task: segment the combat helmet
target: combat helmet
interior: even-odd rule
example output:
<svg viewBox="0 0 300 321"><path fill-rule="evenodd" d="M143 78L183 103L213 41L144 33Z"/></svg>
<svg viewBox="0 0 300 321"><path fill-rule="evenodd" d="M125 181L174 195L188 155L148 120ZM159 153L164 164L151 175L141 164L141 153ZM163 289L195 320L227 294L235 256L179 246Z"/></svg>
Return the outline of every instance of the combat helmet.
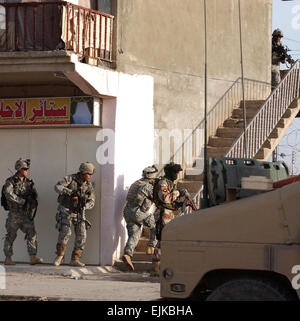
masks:
<svg viewBox="0 0 300 321"><path fill-rule="evenodd" d="M79 168L79 172L83 174L91 174L91 175L93 174L95 169L93 164L89 162L84 162L86 163L81 163L81 164Z"/></svg>
<svg viewBox="0 0 300 321"><path fill-rule="evenodd" d="M274 30L272 34L273 37L283 37L283 33L281 29L278 28Z"/></svg>
<svg viewBox="0 0 300 321"><path fill-rule="evenodd" d="M156 176L156 172L157 174L158 170L155 165L151 166L150 166L143 169L142 175L144 178L148 178L149 179L157 177Z"/></svg>
<svg viewBox="0 0 300 321"><path fill-rule="evenodd" d="M24 159L20 158L16 161L15 166L15 170L18 171L22 169L23 168L29 168L30 166L30 159Z"/></svg>

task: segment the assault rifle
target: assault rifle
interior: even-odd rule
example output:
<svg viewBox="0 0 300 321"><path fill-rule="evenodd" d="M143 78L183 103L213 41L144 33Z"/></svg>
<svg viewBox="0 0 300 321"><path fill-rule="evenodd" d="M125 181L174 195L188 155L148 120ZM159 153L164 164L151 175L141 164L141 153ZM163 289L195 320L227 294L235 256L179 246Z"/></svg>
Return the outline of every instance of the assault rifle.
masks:
<svg viewBox="0 0 300 321"><path fill-rule="evenodd" d="M81 193L81 191L77 190L79 191L75 191L71 194L71 198L73 203L72 210L72 212L77 214L77 222L79 223L84 221L87 229L91 228L91 225L89 221L85 218L84 211L86 204L87 200L86 196L82 196ZM78 201L73 201L74 196L75 197L77 197Z"/></svg>
<svg viewBox="0 0 300 321"><path fill-rule="evenodd" d="M199 209L198 207L191 196L189 192L185 189L184 189L180 191L180 197L184 197L185 198L183 203L183 207L185 207L189 206L195 211ZM183 211L184 213L184 208Z"/></svg>
<svg viewBox="0 0 300 321"><path fill-rule="evenodd" d="M274 50L277 54L291 65L293 65L295 62L296 61L292 59L291 55L287 54L289 53L287 52L291 50L286 46L276 46Z"/></svg>

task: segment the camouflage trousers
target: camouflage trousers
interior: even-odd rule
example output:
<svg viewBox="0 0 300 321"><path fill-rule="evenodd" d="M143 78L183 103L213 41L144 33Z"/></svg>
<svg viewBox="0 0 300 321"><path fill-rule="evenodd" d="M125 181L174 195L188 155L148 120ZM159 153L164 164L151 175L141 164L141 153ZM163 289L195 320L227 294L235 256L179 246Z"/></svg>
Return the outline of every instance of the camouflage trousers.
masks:
<svg viewBox="0 0 300 321"><path fill-rule="evenodd" d="M124 210L124 217L127 225L126 226L128 234L128 239L126 245L124 249L124 254L130 255L132 257L135 249L141 236L142 230L142 226L148 227L150 230L150 235L149 239L148 246L152 246L155 247L156 243L156 238L155 219L153 214L145 213L139 210L128 210L126 207Z"/></svg>
<svg viewBox="0 0 300 321"><path fill-rule="evenodd" d="M56 226L59 230L58 241L57 243L67 245L68 242L72 233L71 229L73 224L74 227L75 239L74 250L84 250L85 245L87 237L86 224L84 220L78 222L76 213L71 213L71 214L64 210L60 210L57 214L56 218L57 222Z"/></svg>
<svg viewBox="0 0 300 321"><path fill-rule="evenodd" d="M160 262L161 254L161 234L162 230L166 224L167 224L172 220L175 218L175 211L168 209L160 208L162 209L157 209L157 211L156 215L160 217L159 218L157 221L157 228L156 226L157 233L157 237L158 241L156 245L152 259L153 262Z"/></svg>
<svg viewBox="0 0 300 321"><path fill-rule="evenodd" d="M280 82L281 81L280 70L280 66L274 65L272 65L271 70L271 82L272 90L274 90Z"/></svg>
<svg viewBox="0 0 300 321"><path fill-rule="evenodd" d="M36 255L37 251L37 236L34 225L34 222L29 219L25 213L21 212L9 212L8 217L6 221L6 229L7 233L5 237L4 246L4 252L5 256L13 256L13 244L17 236L17 232L19 229L25 234L25 238L27 243L27 248L29 255Z"/></svg>

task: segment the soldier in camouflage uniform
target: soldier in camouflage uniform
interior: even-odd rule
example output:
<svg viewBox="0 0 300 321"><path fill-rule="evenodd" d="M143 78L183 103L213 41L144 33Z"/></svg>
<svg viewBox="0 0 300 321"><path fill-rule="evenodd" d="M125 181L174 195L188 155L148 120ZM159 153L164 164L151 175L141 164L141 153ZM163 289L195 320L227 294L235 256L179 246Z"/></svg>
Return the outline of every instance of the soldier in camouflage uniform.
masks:
<svg viewBox="0 0 300 321"><path fill-rule="evenodd" d="M152 166L144 169L142 174L142 178L133 183L130 188L127 195L127 202L123 212L128 233L128 239L124 250L124 254L122 258L127 267L131 270L135 270L131 260L135 249L141 235L143 225L150 229L150 236L146 253L149 254L153 254L156 242L155 219L153 214L155 207L153 200L153 186L155 177L158 171L156 167Z"/></svg>
<svg viewBox="0 0 300 321"><path fill-rule="evenodd" d="M160 260L161 252L160 245L161 237L161 233L164 226L174 219L176 211L182 206L182 199L183 193L177 190L176 181L178 177L178 173L182 170L181 165L172 162L164 166L165 176L160 179L155 185L154 190L154 198L157 209L155 215L157 215L159 218L156 223L157 243L152 260L152 268L151 275L158 275L159 269Z"/></svg>
<svg viewBox="0 0 300 321"><path fill-rule="evenodd" d="M284 48L281 42L281 38L283 37L283 32L279 29L275 29L272 34L272 65L271 70L272 80L271 85L272 83L272 90L274 90L280 82L281 81L280 70L280 63L285 63L286 60L284 56L281 55L277 52L284 51Z"/></svg>
<svg viewBox="0 0 300 321"><path fill-rule="evenodd" d="M4 185L3 190L9 210L6 222L6 228L7 232L4 243L5 265L15 265L11 258L13 254L13 243L17 236L18 228L25 234L25 238L27 242L27 248L30 258L30 264L32 265L42 263L43 259L36 257L37 249L37 235L35 229L33 218L29 216L26 205L32 199L37 200L37 191L32 180L27 178L28 172L30 165L30 160L25 160L20 158L15 164L16 173L7 179Z"/></svg>
<svg viewBox="0 0 300 321"><path fill-rule="evenodd" d="M65 253L67 244L71 234L71 226L74 225L75 235L75 243L70 263L71 266L84 266L86 265L79 261L86 243L87 234L86 230L92 225L86 220L85 211L93 208L95 203L95 196L94 189L90 181L91 177L94 172L94 167L92 163L87 162L81 164L79 168L79 172L65 177L55 185L55 191L59 194L58 199L58 211L56 219L59 232L58 241L56 246L57 252L56 251L57 256L54 262L54 266L59 266Z"/></svg>

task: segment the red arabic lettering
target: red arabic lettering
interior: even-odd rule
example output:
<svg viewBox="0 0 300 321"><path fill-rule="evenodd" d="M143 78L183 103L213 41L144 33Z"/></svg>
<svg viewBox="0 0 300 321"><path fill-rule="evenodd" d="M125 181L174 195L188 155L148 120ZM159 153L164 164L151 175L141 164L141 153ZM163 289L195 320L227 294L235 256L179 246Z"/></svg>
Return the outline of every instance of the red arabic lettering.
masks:
<svg viewBox="0 0 300 321"><path fill-rule="evenodd" d="M56 102L50 101L49 104L52 107L49 109L48 110L44 104L44 115L47 117L66 117L67 115L67 108L65 104L62 108L60 108L54 109L55 103Z"/></svg>
<svg viewBox="0 0 300 321"><path fill-rule="evenodd" d="M14 113L15 113L15 117L18 118L25 118L26 116L27 109L26 106L26 100L20 100L19 102L17 101L16 100L15 105L17 108Z"/></svg>
<svg viewBox="0 0 300 321"><path fill-rule="evenodd" d="M42 118L44 115L44 113L46 101L42 102L44 101L40 100L40 109L38 109L35 107L34 106L32 110L33 114L33 115L30 119L29 117L29 121L33 122L37 119L35 118Z"/></svg>
<svg viewBox="0 0 300 321"><path fill-rule="evenodd" d="M12 118L13 116L13 109L8 105L4 106L4 104L5 103L1 102L0 109L0 117L3 118Z"/></svg>

